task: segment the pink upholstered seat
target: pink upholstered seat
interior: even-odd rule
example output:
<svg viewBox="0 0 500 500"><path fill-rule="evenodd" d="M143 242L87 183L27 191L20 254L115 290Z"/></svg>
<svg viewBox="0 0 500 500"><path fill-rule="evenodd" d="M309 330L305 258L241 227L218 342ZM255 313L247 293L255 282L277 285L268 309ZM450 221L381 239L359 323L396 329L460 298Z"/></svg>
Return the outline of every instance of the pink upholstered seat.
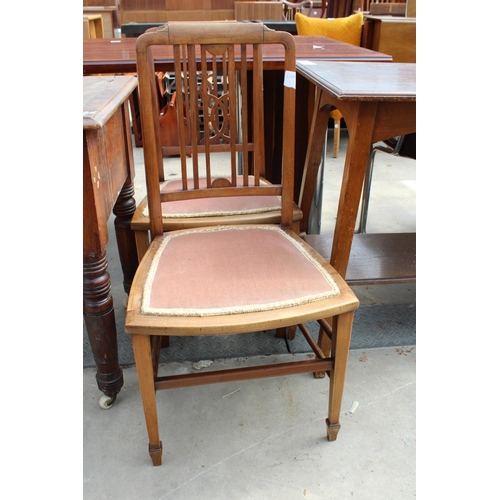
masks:
<svg viewBox="0 0 500 500"><path fill-rule="evenodd" d="M175 232L166 235L155 256L145 285L142 313L172 316L207 316L262 311L295 306L338 296L339 290L334 281L315 260L311 259L303 245L277 226L263 225L259 226L223 226Z"/></svg>

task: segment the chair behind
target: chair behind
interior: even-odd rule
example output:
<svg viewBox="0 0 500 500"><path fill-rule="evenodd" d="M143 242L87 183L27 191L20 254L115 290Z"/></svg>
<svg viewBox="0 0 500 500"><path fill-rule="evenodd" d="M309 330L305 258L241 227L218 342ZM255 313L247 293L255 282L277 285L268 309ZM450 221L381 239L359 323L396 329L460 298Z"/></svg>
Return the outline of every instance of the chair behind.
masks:
<svg viewBox="0 0 500 500"><path fill-rule="evenodd" d="M283 225L291 227L291 218L298 219L300 212L292 203L293 185L293 128L284 127L282 164L272 168L290 165L282 177L282 185L270 185L263 177L265 169L262 44L267 43L283 44L286 48L285 70L294 78L295 50L292 36L287 33L271 31L260 24L246 22L244 28L238 27L239 38L234 35L236 22L207 23L200 28L200 36L196 44L188 44L184 35L190 23L172 22L146 33L138 41L138 71L141 100L141 116L143 129L148 128L152 133L145 133L144 154L148 195L148 225L153 237L161 234L162 212L161 203L176 201L176 214L181 203L186 203L186 220L198 210L203 215L211 198L210 213L215 222L229 211L230 200L238 196L240 219L255 217L249 213L260 210L254 201L250 210L245 204L249 196L260 196L262 211L261 218L268 216L270 222L276 223L284 216ZM154 74L155 57L166 46L173 52L176 93L177 123L183 124L179 129L179 145L162 148L156 81ZM164 178L164 155L178 155L180 163L177 182L169 184L168 190L159 191L159 180ZM294 123L294 109L291 103L293 88L285 87L283 120ZM227 45L212 45L210 41L222 31L226 33ZM219 168L221 152L229 161L228 167ZM274 202L276 218L269 210L270 199ZM199 227L207 224L207 217L200 217ZM240 40L252 40L253 44L241 44ZM163 232L166 219L163 213ZM214 209L213 198L217 198Z"/></svg>
<svg viewBox="0 0 500 500"><path fill-rule="evenodd" d="M296 13L298 12L302 12L306 15L311 15L312 11L314 5L312 0L280 0L282 4L283 10L282 12L283 20L288 21L293 21ZM307 12L303 7L308 7Z"/></svg>

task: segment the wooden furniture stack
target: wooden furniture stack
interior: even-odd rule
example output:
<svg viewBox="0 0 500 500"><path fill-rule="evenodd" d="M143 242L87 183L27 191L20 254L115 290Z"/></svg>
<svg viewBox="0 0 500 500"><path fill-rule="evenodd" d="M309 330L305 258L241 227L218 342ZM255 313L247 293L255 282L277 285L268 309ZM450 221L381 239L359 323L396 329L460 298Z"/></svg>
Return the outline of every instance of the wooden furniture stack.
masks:
<svg viewBox="0 0 500 500"><path fill-rule="evenodd" d="M83 41L83 75L137 73L136 49L136 38L124 38L112 44L107 39L89 39ZM284 69L283 53L275 45L264 49L263 61L265 72L265 150L266 158L272 158L274 154L274 146L281 144L275 113L276 96L282 95L284 89L282 73ZM298 59L307 59L317 62L324 60L351 61L368 61L391 62L390 56L323 37L305 37L295 37L296 47L296 55ZM117 336L114 322L109 321L99 327L95 325L96 331L100 333L94 336L92 348L96 361L98 386L107 395L119 392L119 387L114 380L114 371L118 365ZM298 200L303 166L306 158L310 117L310 110L313 105L314 87L301 75L297 74L296 122L302 125L295 130L295 200ZM173 52L166 47L159 52L160 60L157 67L158 71L174 71ZM135 204L130 215L132 195L124 189L123 202L119 204L121 217L131 217L135 208ZM107 216L95 220L94 232L101 235L106 229ZM127 245L117 241L120 255L130 255ZM138 115L133 115L135 139L140 129ZM314 46L323 46L325 50L317 51ZM272 168L266 175L270 177L274 175ZM126 266L124 270L131 269L134 266ZM101 188L97 193L104 193ZM120 235L127 233L120 231Z"/></svg>
<svg viewBox="0 0 500 500"><path fill-rule="evenodd" d="M120 7L121 24L133 23L179 21L206 21L229 20L283 20L283 6L281 1L265 0L248 1L230 0L121 0ZM324 1L317 2L319 7L314 10L315 14L324 12Z"/></svg>
<svg viewBox="0 0 500 500"><path fill-rule="evenodd" d="M121 0L120 8L121 24L133 22L143 22L192 21L209 21L234 19L234 6L235 0Z"/></svg>
<svg viewBox="0 0 500 500"><path fill-rule="evenodd" d="M96 38L104 38L104 32L102 16L100 15L83 15L83 39Z"/></svg>
<svg viewBox="0 0 500 500"><path fill-rule="evenodd" d="M83 0L83 16L101 16L103 27L103 34L102 38L114 38L114 28L119 27L118 12L116 5L116 0Z"/></svg>

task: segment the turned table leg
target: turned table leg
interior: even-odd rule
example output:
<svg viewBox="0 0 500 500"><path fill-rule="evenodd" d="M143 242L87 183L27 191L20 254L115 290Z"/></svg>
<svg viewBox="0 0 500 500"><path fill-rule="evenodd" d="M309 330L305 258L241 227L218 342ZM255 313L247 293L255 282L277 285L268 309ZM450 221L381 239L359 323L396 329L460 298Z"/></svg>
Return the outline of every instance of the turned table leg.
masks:
<svg viewBox="0 0 500 500"><path fill-rule="evenodd" d="M100 399L100 406L108 409L113 403L123 384L123 374L119 365L116 326L112 297L110 293L111 287L110 277L107 268L107 259L105 250L99 255L84 256L83 273L83 312L89 339L97 369L96 378L99 390L107 396Z"/></svg>
<svg viewBox="0 0 500 500"><path fill-rule="evenodd" d="M137 248L134 231L130 227L131 221L136 208L134 196L134 187L133 182L129 176L123 187L112 211L116 217L114 222L118 249L123 275L123 283L125 291L128 295L138 264Z"/></svg>

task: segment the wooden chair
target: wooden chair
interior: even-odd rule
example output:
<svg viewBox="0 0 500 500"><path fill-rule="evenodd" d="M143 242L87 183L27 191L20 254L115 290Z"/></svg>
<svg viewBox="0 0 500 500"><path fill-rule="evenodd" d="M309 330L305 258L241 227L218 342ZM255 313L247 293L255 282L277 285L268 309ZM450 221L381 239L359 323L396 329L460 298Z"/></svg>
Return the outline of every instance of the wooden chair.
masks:
<svg viewBox="0 0 500 500"><path fill-rule="evenodd" d="M207 198L202 201L198 200L178 200L163 204L162 223L164 232L175 230L207 226L256 223L279 223L281 214L279 197L273 196L264 196L252 197L244 196L242 197ZM184 160L191 156L190 147L195 133L197 143L202 144L205 132L203 125L210 127L218 126L214 122L226 119L222 107L216 107L217 114L203 123L203 113L198 99L199 124L194 123L196 119L190 121L186 115L186 105L178 104L176 91L175 94L175 108L171 101L162 107L169 110L163 115L161 108L158 117L160 124L161 152L164 157L163 165L158 168L158 180L164 191L175 189L179 185L180 171L171 181L166 181L165 171L169 166L169 162L178 165L178 157L181 153L180 140L184 141L186 149ZM131 228L134 229L139 262L150 245L150 221L147 196L138 205L131 222ZM220 165L219 152L227 157L227 152L223 147L216 151L211 151L211 163L208 167L207 174L214 165ZM159 74L157 71L156 87L159 103L163 97L164 91ZM298 225L303 216L301 210L294 203L293 220ZM161 27L149 28L145 33L153 33L161 29ZM219 93L224 87L224 81L218 81ZM182 123L184 135L180 133L179 123ZM262 166L260 170L262 176L266 167ZM206 178L201 178L200 182L206 182ZM239 183L244 179L239 176ZM263 183L268 182L262 177ZM196 115L196 109L191 111ZM189 182L193 182L192 177Z"/></svg>
<svg viewBox="0 0 500 500"><path fill-rule="evenodd" d="M262 48L264 44L281 44L284 48L284 76L283 122L294 123L295 105L295 44L292 34L267 29L261 23L215 23L179 23L166 23L160 31L139 36L137 43L137 62L141 104L147 189L153 240L138 267L129 296L125 328L131 335L149 439L149 452L154 465L161 465L162 445L159 437L156 390L212 383L313 372L326 372L330 376L327 418L327 438L334 441L340 428L339 417L354 311L359 305L357 298L331 265L301 239L293 228L294 128L285 126L281 159L282 181L279 186L260 182L260 170L264 153L263 78ZM299 327L316 355L315 359L278 364L175 376L159 376L159 346L163 335L190 336L239 334L295 326ZM181 127L182 182L178 190L160 191L157 172L162 166L153 57L153 47L167 44L174 46L178 100L182 100L191 134L198 135L200 102L205 123L212 124L201 142L185 143L186 132ZM180 230L164 233L162 222L162 204L178 200L205 200L209 197L222 198L244 196L280 196L281 224L243 224ZM220 150L227 151L231 158L231 175L215 179L210 173L211 155ZM318 321L330 336L317 345L305 322ZM224 84L222 93L215 88L216 74ZM237 156L242 158L241 180L237 172ZM192 156L192 172L188 172L186 157ZM207 182L200 181L203 166ZM224 121L219 119L219 110L224 110Z"/></svg>

